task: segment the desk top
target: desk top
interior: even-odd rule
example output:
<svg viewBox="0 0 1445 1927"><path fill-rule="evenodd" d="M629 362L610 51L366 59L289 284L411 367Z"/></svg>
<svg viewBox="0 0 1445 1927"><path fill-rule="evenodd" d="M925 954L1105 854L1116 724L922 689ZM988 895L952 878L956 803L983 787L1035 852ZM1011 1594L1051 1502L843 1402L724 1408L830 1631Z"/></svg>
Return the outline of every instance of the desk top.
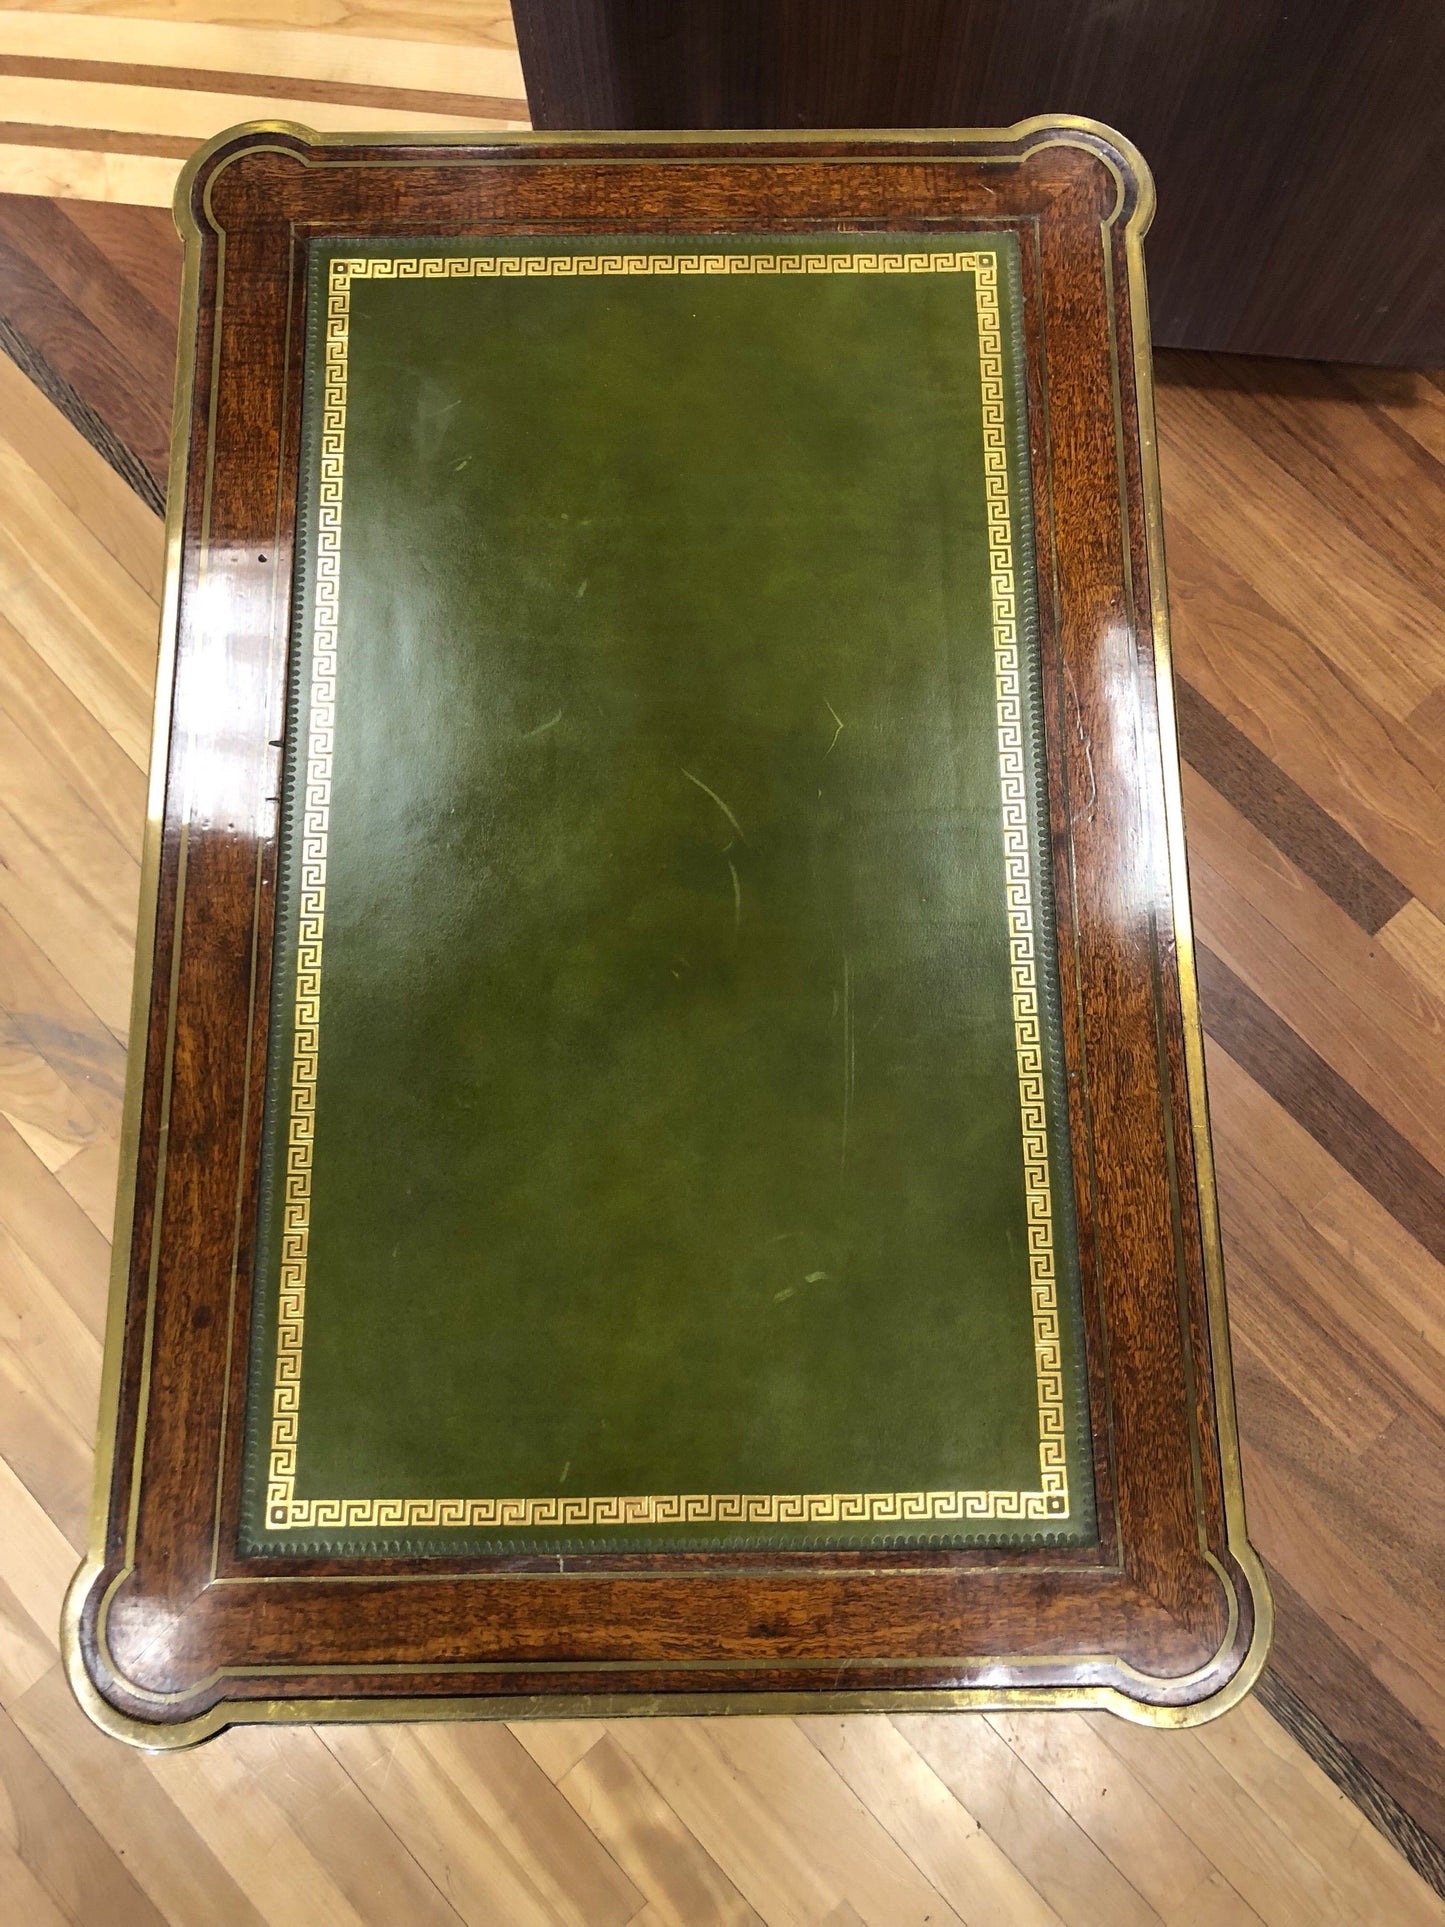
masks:
<svg viewBox="0 0 1445 1927"><path fill-rule="evenodd" d="M1173 1724L1233 1703L1263 1663L1269 1598L1244 1532L1183 862L1140 251L1152 190L1128 146L1093 124L1047 120L998 133L342 143L279 125L235 130L201 151L177 193L188 267L171 491L171 553L94 1544L66 1609L72 1681L99 1723L145 1745L181 1745L236 1720L759 1708L1094 1704Z"/></svg>

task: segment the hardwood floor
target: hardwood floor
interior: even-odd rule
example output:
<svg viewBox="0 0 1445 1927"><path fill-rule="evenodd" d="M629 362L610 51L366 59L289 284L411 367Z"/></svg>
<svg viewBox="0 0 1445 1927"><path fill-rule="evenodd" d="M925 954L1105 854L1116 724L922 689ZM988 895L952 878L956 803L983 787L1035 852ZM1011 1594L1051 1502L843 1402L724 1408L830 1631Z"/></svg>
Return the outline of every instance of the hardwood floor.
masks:
<svg viewBox="0 0 1445 1927"><path fill-rule="evenodd" d="M222 0L122 0L127 12L0 13L0 186L0 224L0 1099L0 1918L85 1926L311 1922L858 1923L1405 1923L1445 1921L1445 1714L1440 1575L1445 1460L1445 624L1441 618L1445 385L1418 374L1168 356L1159 405L1189 833L1252 1529L1277 1588L1278 1641L1260 1694L1214 1727L1162 1736L1101 1717L826 1719L240 1731L178 1758L141 1757L99 1737L73 1706L56 1664L55 1624L87 1520L153 672L179 251L161 200L196 133L293 100L378 125L382 114L520 117L520 86L505 15L439 1L263 14Z"/></svg>
<svg viewBox="0 0 1445 1927"><path fill-rule="evenodd" d="M117 18L111 5L63 4L33 11L0 7L0 192L116 201L168 209L176 171L201 138L244 119L290 119L321 129L525 126L524 88L507 6L455 0L382 0L370 6L332 0L122 0L126 18Z"/></svg>

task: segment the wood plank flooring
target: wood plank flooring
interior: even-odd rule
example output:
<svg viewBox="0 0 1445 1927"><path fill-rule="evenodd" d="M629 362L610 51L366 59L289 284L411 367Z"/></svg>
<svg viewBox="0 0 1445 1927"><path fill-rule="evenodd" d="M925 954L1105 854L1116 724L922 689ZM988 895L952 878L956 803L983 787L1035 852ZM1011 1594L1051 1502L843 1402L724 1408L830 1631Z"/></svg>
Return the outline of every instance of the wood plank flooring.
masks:
<svg viewBox="0 0 1445 1927"><path fill-rule="evenodd" d="M0 192L169 207L176 174L199 140L245 119L288 119L319 129L506 128L528 124L524 88L507 6L455 0L392 0L369 6L345 0L258 0L123 0L125 19L110 4L83 1L33 11L0 6Z"/></svg>
<svg viewBox="0 0 1445 1927"><path fill-rule="evenodd" d="M1187 810L1252 1530L1276 1584L1279 1635L1260 1694L1212 1728L1164 1736L1094 1716L676 1721L238 1732L174 1759L142 1756L100 1738L72 1705L56 1662L56 1617L86 1526L143 808L179 253L162 200L200 124L176 106L182 94L231 121L264 101L304 99L378 125L385 90L398 114L519 119L521 89L505 11L427 0L415 6L123 0L125 11L0 12L0 298L0 1568L0 1921L123 1923L687 1923L1038 1923L1284 1927L1445 1922L1445 1712L1440 1575L1445 1449L1445 625L1441 619L1445 386L1432 375L1168 356L1159 401Z"/></svg>

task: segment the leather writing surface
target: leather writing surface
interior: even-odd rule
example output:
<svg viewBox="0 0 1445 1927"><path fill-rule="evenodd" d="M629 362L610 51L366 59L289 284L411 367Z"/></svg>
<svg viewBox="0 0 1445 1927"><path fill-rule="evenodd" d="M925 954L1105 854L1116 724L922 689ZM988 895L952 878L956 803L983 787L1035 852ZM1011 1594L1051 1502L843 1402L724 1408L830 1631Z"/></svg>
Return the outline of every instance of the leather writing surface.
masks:
<svg viewBox="0 0 1445 1927"><path fill-rule="evenodd" d="M1053 943L1015 250L1011 236L402 241L312 248L302 498L248 1423L246 1544L253 1550L537 1549L1088 1540L1094 1524Z"/></svg>

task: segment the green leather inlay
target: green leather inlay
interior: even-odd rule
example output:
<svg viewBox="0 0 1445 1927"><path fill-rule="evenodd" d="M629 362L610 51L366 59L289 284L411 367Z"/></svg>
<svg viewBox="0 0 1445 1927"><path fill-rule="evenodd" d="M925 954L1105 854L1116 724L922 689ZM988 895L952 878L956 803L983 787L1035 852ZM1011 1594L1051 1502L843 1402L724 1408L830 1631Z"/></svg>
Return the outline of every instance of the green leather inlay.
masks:
<svg viewBox="0 0 1445 1927"><path fill-rule="evenodd" d="M302 494L246 1452L245 1548L264 1551L507 1550L1084 1541L1095 1533L1075 1235L1054 971L1015 245L1008 235L457 239L312 247Z"/></svg>

